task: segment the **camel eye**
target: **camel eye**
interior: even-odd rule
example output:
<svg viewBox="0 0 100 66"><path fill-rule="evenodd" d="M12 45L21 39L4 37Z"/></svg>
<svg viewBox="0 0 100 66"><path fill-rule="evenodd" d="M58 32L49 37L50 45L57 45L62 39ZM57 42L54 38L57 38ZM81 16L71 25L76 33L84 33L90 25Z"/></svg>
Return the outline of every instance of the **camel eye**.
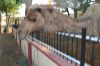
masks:
<svg viewBox="0 0 100 66"><path fill-rule="evenodd" d="M28 17L28 20L32 22L36 22L36 17L33 16L31 17L32 16Z"/></svg>
<svg viewBox="0 0 100 66"><path fill-rule="evenodd" d="M35 18L33 19L31 20L35 22L36 22L36 18Z"/></svg>
<svg viewBox="0 0 100 66"><path fill-rule="evenodd" d="M53 12L53 9L48 8L47 11L51 13Z"/></svg>
<svg viewBox="0 0 100 66"><path fill-rule="evenodd" d="M41 13L41 8L36 8L35 11L37 11Z"/></svg>

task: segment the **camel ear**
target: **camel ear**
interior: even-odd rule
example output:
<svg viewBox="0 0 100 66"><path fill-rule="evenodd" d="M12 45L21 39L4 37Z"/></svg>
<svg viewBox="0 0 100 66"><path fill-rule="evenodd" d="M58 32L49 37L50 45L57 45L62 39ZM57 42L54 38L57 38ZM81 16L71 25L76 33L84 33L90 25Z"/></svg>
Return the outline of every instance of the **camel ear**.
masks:
<svg viewBox="0 0 100 66"><path fill-rule="evenodd" d="M46 10L49 11L51 14L53 11L53 9L49 8Z"/></svg>
<svg viewBox="0 0 100 66"><path fill-rule="evenodd" d="M41 13L41 8L36 8L35 10Z"/></svg>
<svg viewBox="0 0 100 66"><path fill-rule="evenodd" d="M25 15L28 16L29 12L29 10L27 8L25 11Z"/></svg>

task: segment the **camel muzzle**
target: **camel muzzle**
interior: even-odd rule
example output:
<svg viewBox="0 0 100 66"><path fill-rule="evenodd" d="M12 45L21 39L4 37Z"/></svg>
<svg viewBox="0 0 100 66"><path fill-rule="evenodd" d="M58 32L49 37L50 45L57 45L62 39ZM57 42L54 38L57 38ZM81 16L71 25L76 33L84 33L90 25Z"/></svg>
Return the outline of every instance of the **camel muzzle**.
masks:
<svg viewBox="0 0 100 66"><path fill-rule="evenodd" d="M19 40L21 40L25 39L28 33L28 31L26 34L22 33L22 30L18 30L18 36Z"/></svg>

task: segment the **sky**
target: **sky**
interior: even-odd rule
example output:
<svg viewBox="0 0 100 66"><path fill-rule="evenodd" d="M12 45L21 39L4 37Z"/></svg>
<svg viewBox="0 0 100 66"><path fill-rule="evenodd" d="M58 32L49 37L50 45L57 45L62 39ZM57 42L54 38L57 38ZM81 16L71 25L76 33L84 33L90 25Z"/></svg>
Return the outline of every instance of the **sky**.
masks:
<svg viewBox="0 0 100 66"><path fill-rule="evenodd" d="M32 3L33 4L48 4L49 3L48 0L33 0ZM25 9L25 4L22 4L21 8L19 9L19 13L23 16L25 16L25 11L24 13ZM69 11L72 15L74 13L72 9L69 8ZM95 0L91 0L93 1Z"/></svg>
<svg viewBox="0 0 100 66"><path fill-rule="evenodd" d="M19 11L19 13L22 17L25 16L25 4L22 4L21 7L20 6L18 13ZM33 4L48 4L48 0L33 0L32 3Z"/></svg>
<svg viewBox="0 0 100 66"><path fill-rule="evenodd" d="M33 4L49 4L48 0L33 0L32 3ZM22 4L21 8L20 6L19 12L22 17L25 16L25 4ZM71 14L72 12L73 14L73 10L69 9Z"/></svg>
<svg viewBox="0 0 100 66"><path fill-rule="evenodd" d="M33 0L32 4L37 4L35 3L40 4L48 4L48 0Z"/></svg>

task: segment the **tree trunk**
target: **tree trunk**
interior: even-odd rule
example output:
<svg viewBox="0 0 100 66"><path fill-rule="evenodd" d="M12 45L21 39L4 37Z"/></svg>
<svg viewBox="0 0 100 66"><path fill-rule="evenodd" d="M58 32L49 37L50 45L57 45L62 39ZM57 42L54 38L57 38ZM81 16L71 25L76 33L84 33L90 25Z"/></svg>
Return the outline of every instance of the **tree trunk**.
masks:
<svg viewBox="0 0 100 66"><path fill-rule="evenodd" d="M68 15L69 17L70 15L68 8L66 8L65 11L67 11Z"/></svg>
<svg viewBox="0 0 100 66"><path fill-rule="evenodd" d="M77 16L77 9L74 9L74 17L76 20Z"/></svg>
<svg viewBox="0 0 100 66"><path fill-rule="evenodd" d="M69 17L70 17L70 14L68 8L65 8L64 12L63 10L62 13L67 12ZM59 10L60 10L60 9L59 8Z"/></svg>
<svg viewBox="0 0 100 66"><path fill-rule="evenodd" d="M0 13L0 35L1 33L1 11Z"/></svg>
<svg viewBox="0 0 100 66"><path fill-rule="evenodd" d="M9 16L7 12L6 14L6 23L8 28L9 24L10 14Z"/></svg>
<svg viewBox="0 0 100 66"><path fill-rule="evenodd" d="M100 0L95 0L95 3L100 3Z"/></svg>
<svg viewBox="0 0 100 66"><path fill-rule="evenodd" d="M28 9L32 4L32 0L26 0L26 9Z"/></svg>
<svg viewBox="0 0 100 66"><path fill-rule="evenodd" d="M8 16L6 12L6 23L8 27Z"/></svg>
<svg viewBox="0 0 100 66"><path fill-rule="evenodd" d="M6 24L7 24L3 31L4 32L8 32L9 24L9 16L6 11Z"/></svg>

